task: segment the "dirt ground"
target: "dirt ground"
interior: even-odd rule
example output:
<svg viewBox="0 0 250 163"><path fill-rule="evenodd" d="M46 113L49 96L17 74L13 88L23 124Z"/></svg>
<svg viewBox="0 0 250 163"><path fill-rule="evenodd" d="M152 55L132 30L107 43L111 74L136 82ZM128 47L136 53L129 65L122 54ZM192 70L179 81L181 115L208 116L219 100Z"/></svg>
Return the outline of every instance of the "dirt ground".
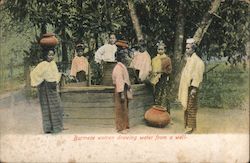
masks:
<svg viewBox="0 0 250 163"><path fill-rule="evenodd" d="M198 126L197 130L194 134L188 135L183 135L183 110L174 107L171 112L174 124L163 128L158 128L148 127L143 123L131 128L128 134L118 134L113 127L106 128L83 126L75 126L68 124L63 124L70 130L65 130L61 133L57 134L43 134L40 104L38 100L29 101L17 94L16 96L2 101L0 95L0 162L66 162L70 163L83 162L174 162L248 162L249 158L249 115L248 102L245 109L240 110L238 109L231 110L227 109L201 108L198 111ZM93 137L93 140L85 139Z"/></svg>
<svg viewBox="0 0 250 163"><path fill-rule="evenodd" d="M42 125L40 105L38 100L28 101L24 99L16 102L0 103L0 134L43 134ZM196 134L228 133L249 133L249 111L247 103L245 109L226 109L204 108L199 108L198 112L197 121L197 129ZM143 123L133 127L130 129L129 134L169 134L183 133L184 130L183 125L183 112L180 108L176 109L174 107L171 111L171 115L173 120L173 124L171 126L170 124L164 128L159 128L149 127ZM81 126L75 126L68 124L64 124L68 130L64 130L61 134L116 134L115 129L113 128L101 128L95 127Z"/></svg>

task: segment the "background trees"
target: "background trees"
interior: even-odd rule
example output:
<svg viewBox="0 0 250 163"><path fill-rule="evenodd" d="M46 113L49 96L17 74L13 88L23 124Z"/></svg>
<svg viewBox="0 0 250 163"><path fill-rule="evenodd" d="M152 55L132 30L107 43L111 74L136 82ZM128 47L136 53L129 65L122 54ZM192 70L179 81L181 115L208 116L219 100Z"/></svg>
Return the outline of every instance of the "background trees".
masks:
<svg viewBox="0 0 250 163"><path fill-rule="evenodd" d="M175 1L168 0L164 1L160 0L149 1L143 0L135 0L121 1L115 0L111 1L105 0L86 0L88 1L78 0L75 1L71 0L56 0L52 2L47 0L12 0L4 2L5 11L11 14L13 20L19 23L28 19L34 26L39 28L41 33L46 32L47 25L52 25L55 31L61 39L61 44L65 46L69 45L71 41L76 42L92 36L97 42L97 47L100 39L101 35L111 31L123 34L128 41L133 42L137 33L141 30L141 34L145 35L149 48L153 53L155 45L159 40L163 40L168 46L168 51L173 52L176 48L177 35L183 32L183 38L194 37L196 30L204 25L204 19L212 17L215 20L208 22L212 24L204 33L204 38L201 42L202 52L206 53L207 57L213 56L218 57L227 56L231 56L236 49L243 52L249 33L248 29L249 25L248 20L249 3L242 1L222 1L220 5L220 0L212 0L217 3L217 12L208 13L209 9L211 5L211 1L196 1L192 0L186 1L179 0ZM130 12L131 10L128 4L133 4L135 13L134 14L139 21L140 28L134 31ZM62 47L63 61L67 61L67 52L65 47Z"/></svg>
<svg viewBox="0 0 250 163"><path fill-rule="evenodd" d="M6 31L12 26L16 26L20 32L27 30L31 23L37 32L29 38L32 43L31 48L24 48L28 57L33 61L38 61L39 55L36 44L37 40L44 33L48 31L56 33L60 40L60 45L58 49L59 57L60 61L67 62L71 61L72 50L75 44L79 42L84 42L88 47L90 57L98 47L104 43L109 32L114 32L123 36L132 46L137 42L137 39L141 34L148 43L148 50L152 58L156 53L156 44L159 40L163 40L167 46L167 51L173 60L174 64L174 76L177 76L181 69L181 64L183 53L184 40L189 37L193 37L197 33L198 29L204 29L200 38L199 54L202 53L204 59L218 58L219 59L226 58L230 64L235 64L241 62L247 51L246 46L249 41L249 1L231 0L210 0L206 1L186 0L178 0L174 1L170 0L111 0L54 0L53 2L48 0L7 0L1 6L1 29ZM217 4L214 12L210 12L212 4ZM208 28L201 28L207 25ZM8 15L8 18L2 15ZM133 24L137 19L137 23Z"/></svg>

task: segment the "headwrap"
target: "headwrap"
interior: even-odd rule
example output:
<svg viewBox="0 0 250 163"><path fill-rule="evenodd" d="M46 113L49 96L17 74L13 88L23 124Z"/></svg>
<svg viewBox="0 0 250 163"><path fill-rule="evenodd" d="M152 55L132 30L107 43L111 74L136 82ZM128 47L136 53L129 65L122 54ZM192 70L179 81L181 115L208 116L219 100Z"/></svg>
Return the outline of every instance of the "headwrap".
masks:
<svg viewBox="0 0 250 163"><path fill-rule="evenodd" d="M80 49L84 49L85 47L85 45L83 44L77 44L76 46L76 50Z"/></svg>
<svg viewBox="0 0 250 163"><path fill-rule="evenodd" d="M186 43L189 44L194 44L195 43L195 39L194 38L190 38L186 40Z"/></svg>
<svg viewBox="0 0 250 163"><path fill-rule="evenodd" d="M158 47L163 46L165 49L166 46L162 40L161 40L156 44L157 46Z"/></svg>
<svg viewBox="0 0 250 163"><path fill-rule="evenodd" d="M117 47L125 48L129 48L128 47L127 41L123 40L117 40L115 44L116 44Z"/></svg>

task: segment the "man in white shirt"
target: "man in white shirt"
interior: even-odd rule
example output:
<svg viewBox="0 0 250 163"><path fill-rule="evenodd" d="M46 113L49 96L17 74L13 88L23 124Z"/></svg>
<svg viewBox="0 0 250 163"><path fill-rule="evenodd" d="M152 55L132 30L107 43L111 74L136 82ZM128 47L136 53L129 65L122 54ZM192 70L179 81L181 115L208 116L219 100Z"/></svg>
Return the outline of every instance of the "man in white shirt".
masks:
<svg viewBox="0 0 250 163"><path fill-rule="evenodd" d="M192 37L191 39L187 39L186 49L187 61L185 66L182 71L180 82L178 95L178 99L181 103L183 107L184 111L184 117L185 133L191 134L196 128L196 124L197 104L198 97L197 96L199 86L203 79L203 74L205 69L205 65L201 58L195 53L196 46L195 41Z"/></svg>
<svg viewBox="0 0 250 163"><path fill-rule="evenodd" d="M114 62L115 60L115 54L117 50L117 45L116 47L115 43L117 40L115 34L111 34L109 40L109 44L106 44L102 46L96 51L95 56L95 62L100 63L103 61L108 62Z"/></svg>

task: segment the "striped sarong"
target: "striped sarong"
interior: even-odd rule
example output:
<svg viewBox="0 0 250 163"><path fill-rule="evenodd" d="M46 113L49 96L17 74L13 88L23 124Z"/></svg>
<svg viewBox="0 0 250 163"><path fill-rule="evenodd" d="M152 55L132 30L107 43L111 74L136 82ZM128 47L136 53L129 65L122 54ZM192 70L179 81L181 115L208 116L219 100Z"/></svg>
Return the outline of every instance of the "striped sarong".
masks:
<svg viewBox="0 0 250 163"><path fill-rule="evenodd" d="M126 85L124 91L125 96L125 100L122 102L121 98L119 94L116 90L115 88L115 92L114 94L115 102L115 119L116 129L117 131L121 131L127 129L129 129L129 120L128 116L129 112L128 107L127 88Z"/></svg>
<svg viewBox="0 0 250 163"><path fill-rule="evenodd" d="M163 107L166 107L168 113L170 114L170 84L168 80L168 75L165 73L163 73L160 78L158 83L156 84L155 89L154 95L155 105L159 105Z"/></svg>
<svg viewBox="0 0 250 163"><path fill-rule="evenodd" d="M184 125L185 129L187 127L191 128L196 129L196 118L198 107L197 101L198 99L198 90L197 88L196 93L193 98L190 94L191 89L195 88L193 87L189 87L188 94L189 95L188 99L187 108L184 112Z"/></svg>
<svg viewBox="0 0 250 163"><path fill-rule="evenodd" d="M39 97L42 113L43 129L45 133L57 133L63 130L63 109L61 105L61 101L58 93L56 89L56 82L49 82L43 81L38 87L38 91Z"/></svg>

